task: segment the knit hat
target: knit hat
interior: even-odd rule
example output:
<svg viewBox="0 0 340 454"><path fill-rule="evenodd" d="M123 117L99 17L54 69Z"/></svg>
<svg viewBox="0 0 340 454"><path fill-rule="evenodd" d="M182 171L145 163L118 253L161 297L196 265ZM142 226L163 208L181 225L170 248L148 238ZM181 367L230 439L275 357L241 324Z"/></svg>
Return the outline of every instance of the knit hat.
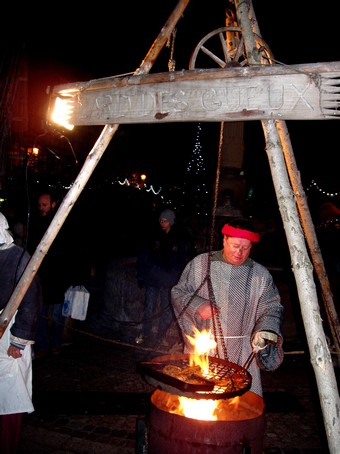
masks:
<svg viewBox="0 0 340 454"><path fill-rule="evenodd" d="M9 226L6 218L0 211L0 245L3 249L14 242L13 238L9 232L9 230L8 232Z"/></svg>
<svg viewBox="0 0 340 454"><path fill-rule="evenodd" d="M175 220L175 214L172 210L168 209L166 209L162 211L159 217L159 222L161 219L165 219L168 220L171 226L174 224Z"/></svg>

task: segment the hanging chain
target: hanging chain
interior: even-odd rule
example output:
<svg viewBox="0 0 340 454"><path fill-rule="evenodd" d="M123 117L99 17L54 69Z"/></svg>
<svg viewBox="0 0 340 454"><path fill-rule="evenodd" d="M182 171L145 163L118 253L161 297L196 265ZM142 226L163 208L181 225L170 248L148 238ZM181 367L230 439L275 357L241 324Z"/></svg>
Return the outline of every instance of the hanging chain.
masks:
<svg viewBox="0 0 340 454"><path fill-rule="evenodd" d="M171 44L170 57L168 63L168 67L169 71L175 71L175 65L176 63L174 59L173 60L174 52L174 48L176 33L176 28L173 29L171 36L168 41L167 43L167 47L170 47L170 42L171 40Z"/></svg>
<svg viewBox="0 0 340 454"><path fill-rule="evenodd" d="M212 314L212 321L214 338L218 347L217 336L217 332L221 340L221 343L225 360L228 360L228 356L224 338L222 328L219 312L218 310L214 310L217 306L215 299L211 278L211 263L212 253L214 245L214 237L216 216L216 212L218 193L220 178L220 174L221 160L222 150L224 131L224 122L221 122L220 131L220 135L218 153L218 157L215 182L214 197L213 207L212 214L212 221L210 242L210 246L208 264L208 288L211 308ZM216 356L219 357L219 349L217 348Z"/></svg>
<svg viewBox="0 0 340 454"><path fill-rule="evenodd" d="M219 146L218 151L218 158L216 174L212 215L212 221L210 243L207 274L199 286L179 314L177 318L180 318L190 305L193 299L198 293L205 283L207 281L209 297L212 313L212 320L214 339L217 340L217 333L221 339L221 343L225 360L228 360L228 356L224 338L219 314L213 290L210 273L212 253L214 242L214 236L216 212L218 194L220 174L221 159L223 142L224 122L221 121ZM220 358L218 346L218 342L216 342L217 346L216 357Z"/></svg>
<svg viewBox="0 0 340 454"><path fill-rule="evenodd" d="M212 253L214 246L214 236L215 226L216 212L218 193L220 178L220 174L221 160L223 140L224 126L224 122L221 122L220 131L220 135L218 152L218 156L216 173L214 193L214 197L212 213L212 220L210 240L210 245L209 250L210 254Z"/></svg>
<svg viewBox="0 0 340 454"><path fill-rule="evenodd" d="M207 280L208 278L208 273L203 280L200 285L195 291L194 293L186 304L181 311L177 317L178 318L180 318L187 309L191 303L193 299L198 293L203 286Z"/></svg>

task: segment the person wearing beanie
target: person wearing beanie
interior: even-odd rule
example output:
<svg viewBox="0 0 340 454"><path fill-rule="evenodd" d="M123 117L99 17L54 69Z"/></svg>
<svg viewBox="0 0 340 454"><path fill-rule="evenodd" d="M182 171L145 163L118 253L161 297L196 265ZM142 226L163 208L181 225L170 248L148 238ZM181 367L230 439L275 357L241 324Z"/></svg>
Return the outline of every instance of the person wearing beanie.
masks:
<svg viewBox="0 0 340 454"><path fill-rule="evenodd" d="M166 209L162 211L159 217L159 221L162 225L162 222L167 221L170 225L170 227L174 225L175 221L175 214L172 210L168 209Z"/></svg>
<svg viewBox="0 0 340 454"><path fill-rule="evenodd" d="M161 211L158 220L158 227L156 235L149 237L143 243L137 261L137 272L138 286L145 288L144 309L143 320L141 332L136 338L136 343L151 347L162 342L163 347L168 347L166 337L171 324L175 322L175 318L171 304L170 292L172 286L176 284L186 264L191 257L191 245L188 237L175 223L176 216L173 210L167 208ZM156 335L153 335L153 324L157 325Z"/></svg>
<svg viewBox="0 0 340 454"><path fill-rule="evenodd" d="M2 454L8 454L17 452L21 429L22 417L23 413L30 413L34 411L32 400L32 355L31 346L34 344L40 311L42 306L42 294L39 277L35 275L27 290L14 315L0 339L0 445ZM15 243L10 231L6 217L0 212L0 314L6 306L16 286L30 259L30 255Z"/></svg>
<svg viewBox="0 0 340 454"><path fill-rule="evenodd" d="M178 283L172 289L172 304L185 342L185 353L190 353L193 347L187 336L194 337L195 331L210 330L212 338L216 341L216 348L208 356L218 356L222 359L228 360L241 366L245 365L253 353L255 360L251 361L248 370L252 377L251 391L261 397L263 396L260 370L273 371L281 365L283 357L281 326L283 319L283 309L279 292L269 271L263 266L249 257L254 244L260 242L260 235L249 220L244 218L234 218L222 227L223 246L221 250L199 254L187 264Z"/></svg>

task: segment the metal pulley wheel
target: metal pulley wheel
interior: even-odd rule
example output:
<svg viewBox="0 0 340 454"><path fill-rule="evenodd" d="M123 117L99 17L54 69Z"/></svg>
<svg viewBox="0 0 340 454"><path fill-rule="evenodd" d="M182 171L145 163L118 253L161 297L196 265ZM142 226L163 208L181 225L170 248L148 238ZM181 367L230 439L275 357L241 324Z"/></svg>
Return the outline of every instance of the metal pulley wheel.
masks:
<svg viewBox="0 0 340 454"><path fill-rule="evenodd" d="M246 54L241 28L234 26L229 27L223 27L215 30L206 35L197 45L191 57L189 64L189 69L210 68L215 67L226 68L229 66L249 66L248 60ZM260 64L272 64L273 55L269 47L262 38L254 33L256 45L260 56Z"/></svg>

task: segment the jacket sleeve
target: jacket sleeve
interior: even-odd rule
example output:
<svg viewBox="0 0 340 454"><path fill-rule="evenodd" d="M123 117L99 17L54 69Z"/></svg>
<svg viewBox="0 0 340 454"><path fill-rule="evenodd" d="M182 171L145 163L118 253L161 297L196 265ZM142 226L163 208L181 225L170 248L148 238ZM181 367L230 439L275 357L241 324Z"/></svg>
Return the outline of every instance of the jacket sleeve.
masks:
<svg viewBox="0 0 340 454"><path fill-rule="evenodd" d="M15 317L15 321L11 328L11 335L15 337L17 342L21 339L23 344L29 343L33 343L35 339L38 323L41 312L43 302L42 297L42 293L39 276L36 274L26 292L19 306ZM26 264L28 259L26 258Z"/></svg>
<svg viewBox="0 0 340 454"><path fill-rule="evenodd" d="M198 288L202 282L202 263L201 263L203 256L197 256L186 265L177 284L171 290L172 303L177 320L183 334L188 334L192 336L194 327L201 330L206 326L202 326L203 322L196 314L197 309L203 304L210 301L203 296L198 294Z"/></svg>
<svg viewBox="0 0 340 454"><path fill-rule="evenodd" d="M275 333L278 337L277 343L269 343L264 349L259 351L256 356L259 367L264 370L268 371L272 371L278 368L282 364L284 356L283 347L283 338L281 332L281 328L283 320L284 309L281 303L281 300L279 292L273 281L272 276L268 273L264 288L259 303L260 313L253 331L253 333L260 331L267 331Z"/></svg>

